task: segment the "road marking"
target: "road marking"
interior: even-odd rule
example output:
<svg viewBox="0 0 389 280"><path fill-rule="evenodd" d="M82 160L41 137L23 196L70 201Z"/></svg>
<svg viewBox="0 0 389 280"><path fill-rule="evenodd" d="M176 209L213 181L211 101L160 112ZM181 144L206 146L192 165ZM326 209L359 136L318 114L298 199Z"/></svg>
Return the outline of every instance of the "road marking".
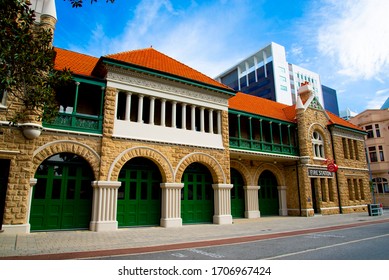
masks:
<svg viewBox="0 0 389 280"><path fill-rule="evenodd" d="M179 253L174 253L170 255L177 257L182 258L188 257L186 255Z"/></svg>
<svg viewBox="0 0 389 280"><path fill-rule="evenodd" d="M188 251L195 253L202 254L200 255L208 256L214 258L222 258L225 256L220 255L207 252L197 249L193 249L195 248L192 249L188 249Z"/></svg>
<svg viewBox="0 0 389 280"><path fill-rule="evenodd" d="M304 237L309 238L315 238L313 239L320 238L342 238L346 237L341 235L325 234L314 234L312 235L308 235Z"/></svg>
<svg viewBox="0 0 389 280"><path fill-rule="evenodd" d="M330 245L317 248L309 249L297 252L280 255L268 258L265 258L265 260L277 259L279 258L296 255L314 251L319 250L331 248L345 245L349 244L356 243L369 240L376 239L389 236L389 234L386 234L382 235L376 236L360 239L346 242Z"/></svg>

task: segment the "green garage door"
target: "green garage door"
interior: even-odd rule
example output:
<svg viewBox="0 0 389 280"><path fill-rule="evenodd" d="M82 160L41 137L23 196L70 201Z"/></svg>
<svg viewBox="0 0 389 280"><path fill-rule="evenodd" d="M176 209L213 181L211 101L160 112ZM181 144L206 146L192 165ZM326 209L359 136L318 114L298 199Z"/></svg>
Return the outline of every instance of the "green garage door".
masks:
<svg viewBox="0 0 389 280"><path fill-rule="evenodd" d="M231 182L233 185L233 187L231 191L231 214L233 218L244 218L245 207L244 188L243 190L244 182L242 175L237 171L238 170L232 168L231 171Z"/></svg>
<svg viewBox="0 0 389 280"><path fill-rule="evenodd" d="M261 175L259 179L259 183L260 188L259 193L259 208L261 216L272 215L279 215L279 203L277 186L278 186L276 178L274 174L266 169Z"/></svg>
<svg viewBox="0 0 389 280"><path fill-rule="evenodd" d="M214 198L212 184L212 177L210 172L204 165L197 163L193 163L188 166L183 175L182 182L185 184L181 191L181 215L183 223L212 223L214 211Z"/></svg>
<svg viewBox="0 0 389 280"><path fill-rule="evenodd" d="M127 162L120 171L119 178L122 184L118 191L117 216L118 223L120 227L133 226L138 226L157 225L160 223L161 211L161 191L160 184L162 180L160 172L157 166L152 161L145 158L137 157Z"/></svg>
<svg viewBox="0 0 389 280"><path fill-rule="evenodd" d="M92 188L91 183L94 179L92 170L87 162L82 158L77 155L68 153L62 153L53 156L47 159L39 166L35 176L37 183L33 188L30 219L31 230L51 230L74 229L84 229L89 227L92 205Z"/></svg>

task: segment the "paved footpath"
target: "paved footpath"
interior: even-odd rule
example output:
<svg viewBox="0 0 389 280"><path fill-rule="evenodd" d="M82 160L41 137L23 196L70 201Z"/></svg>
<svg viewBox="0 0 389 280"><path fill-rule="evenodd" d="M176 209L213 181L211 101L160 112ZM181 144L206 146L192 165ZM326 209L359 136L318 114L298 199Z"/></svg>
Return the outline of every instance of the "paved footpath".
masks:
<svg viewBox="0 0 389 280"><path fill-rule="evenodd" d="M355 213L351 214L305 217L264 217L256 219L235 219L232 225L223 225L205 224L197 225L185 225L179 228L143 227L126 228L111 232L71 231L35 232L28 234L12 234L0 233L0 259L39 259L43 260L52 259L76 259L115 255L141 253L219 245L245 242L319 232L366 225L376 223L389 223L389 210L384 210L384 215L371 217L366 213Z"/></svg>

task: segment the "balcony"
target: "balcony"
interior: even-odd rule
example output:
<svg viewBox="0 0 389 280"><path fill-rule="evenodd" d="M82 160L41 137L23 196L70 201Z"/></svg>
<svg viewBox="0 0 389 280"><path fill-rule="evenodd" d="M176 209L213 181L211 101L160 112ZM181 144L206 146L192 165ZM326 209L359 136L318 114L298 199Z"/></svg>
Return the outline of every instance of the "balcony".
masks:
<svg viewBox="0 0 389 280"><path fill-rule="evenodd" d="M48 128L90 133L102 134L104 94L105 84L104 82L80 78L74 78L74 82L67 86L57 90L56 96L59 106L59 113L55 120L51 123L43 122L43 126Z"/></svg>
<svg viewBox="0 0 389 280"><path fill-rule="evenodd" d="M44 122L44 126L50 128L54 128L68 130L73 130L85 132L102 133L102 120L103 120L102 116L97 116L82 114L71 114L62 112L58 114L57 118L51 123Z"/></svg>
<svg viewBox="0 0 389 280"><path fill-rule="evenodd" d="M270 143L262 141L245 139L240 138L236 137L230 137L230 148L240 149L245 150L256 151L269 153L289 155L298 156L298 148L295 146L279 144L274 143Z"/></svg>

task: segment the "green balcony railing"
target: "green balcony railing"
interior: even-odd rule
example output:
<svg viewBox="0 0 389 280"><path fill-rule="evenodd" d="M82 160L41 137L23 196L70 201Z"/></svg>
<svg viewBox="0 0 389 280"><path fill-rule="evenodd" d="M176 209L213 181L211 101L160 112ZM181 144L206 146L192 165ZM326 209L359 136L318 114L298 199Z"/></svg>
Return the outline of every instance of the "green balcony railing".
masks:
<svg viewBox="0 0 389 280"><path fill-rule="evenodd" d="M238 149L256 151L279 154L298 156L298 147L290 145L274 143L271 143L263 141L253 140L235 137L230 137L229 144L230 142L230 148L234 148Z"/></svg>
<svg viewBox="0 0 389 280"><path fill-rule="evenodd" d="M44 127L61 129L68 130L97 133L102 133L102 117L98 116L88 115L75 113L71 114L67 113L59 113L55 120L50 123L44 122L43 125Z"/></svg>

